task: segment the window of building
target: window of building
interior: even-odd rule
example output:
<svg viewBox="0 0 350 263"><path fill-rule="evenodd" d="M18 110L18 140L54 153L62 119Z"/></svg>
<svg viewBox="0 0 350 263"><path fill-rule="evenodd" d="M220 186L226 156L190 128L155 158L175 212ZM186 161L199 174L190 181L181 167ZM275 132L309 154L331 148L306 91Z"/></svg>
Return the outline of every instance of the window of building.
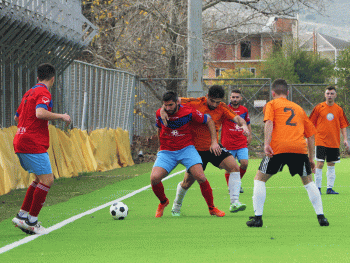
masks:
<svg viewBox="0 0 350 263"><path fill-rule="evenodd" d="M215 77L218 77L222 75L222 71L223 72L226 70L222 68L216 68L215 71Z"/></svg>
<svg viewBox="0 0 350 263"><path fill-rule="evenodd" d="M282 40L274 40L273 43L273 52L275 52L281 50L282 46Z"/></svg>
<svg viewBox="0 0 350 263"><path fill-rule="evenodd" d="M241 58L250 58L251 56L251 45L250 41L244 41L246 42L241 42Z"/></svg>

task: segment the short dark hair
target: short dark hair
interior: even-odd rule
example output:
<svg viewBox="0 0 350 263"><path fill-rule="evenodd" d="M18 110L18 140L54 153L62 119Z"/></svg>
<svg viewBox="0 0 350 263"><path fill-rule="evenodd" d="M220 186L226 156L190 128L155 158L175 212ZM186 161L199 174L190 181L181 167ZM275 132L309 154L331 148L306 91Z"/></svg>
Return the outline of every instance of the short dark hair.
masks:
<svg viewBox="0 0 350 263"><path fill-rule="evenodd" d="M287 82L283 79L276 79L272 84L272 89L276 94L281 95L281 94L288 95L288 86Z"/></svg>
<svg viewBox="0 0 350 263"><path fill-rule="evenodd" d="M235 89L231 91L231 95L233 93L235 93L241 94L241 91L239 89Z"/></svg>
<svg viewBox="0 0 350 263"><path fill-rule="evenodd" d="M334 90L336 93L336 87L332 86L329 86L325 89L328 90Z"/></svg>
<svg viewBox="0 0 350 263"><path fill-rule="evenodd" d="M168 91L164 93L162 99L163 102L167 102L171 100L175 102L177 102L178 98L178 96L176 92L172 91Z"/></svg>
<svg viewBox="0 0 350 263"><path fill-rule="evenodd" d="M37 69L37 76L40 82L41 81L46 80L50 80L51 78L55 76L55 68L52 64L46 63L42 64L40 64Z"/></svg>
<svg viewBox="0 0 350 263"><path fill-rule="evenodd" d="M208 97L214 98L217 99L223 99L225 95L225 92L222 86L218 85L214 85L210 87L208 93Z"/></svg>

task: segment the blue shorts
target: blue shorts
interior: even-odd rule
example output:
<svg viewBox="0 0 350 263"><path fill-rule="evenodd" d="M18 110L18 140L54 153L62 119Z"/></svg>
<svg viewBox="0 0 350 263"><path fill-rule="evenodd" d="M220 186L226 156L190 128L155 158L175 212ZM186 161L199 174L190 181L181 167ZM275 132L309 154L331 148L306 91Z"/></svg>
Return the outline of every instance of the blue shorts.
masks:
<svg viewBox="0 0 350 263"><path fill-rule="evenodd" d="M196 164L202 164L202 159L193 145L191 145L177 151L171 151L163 150L158 152L157 154L157 158L155 162L153 167L161 167L163 168L169 173L180 163L184 165L188 171L190 167L191 167Z"/></svg>
<svg viewBox="0 0 350 263"><path fill-rule="evenodd" d="M47 152L45 153L35 154L17 153L17 155L22 166L24 170L28 171L30 173L34 173L35 175L52 174L52 171L49 156Z"/></svg>
<svg viewBox="0 0 350 263"><path fill-rule="evenodd" d="M243 159L244 160L248 160L249 158L248 152L248 148L240 148L242 149L233 150L229 150L229 152L235 157L233 158L237 158L239 162Z"/></svg>

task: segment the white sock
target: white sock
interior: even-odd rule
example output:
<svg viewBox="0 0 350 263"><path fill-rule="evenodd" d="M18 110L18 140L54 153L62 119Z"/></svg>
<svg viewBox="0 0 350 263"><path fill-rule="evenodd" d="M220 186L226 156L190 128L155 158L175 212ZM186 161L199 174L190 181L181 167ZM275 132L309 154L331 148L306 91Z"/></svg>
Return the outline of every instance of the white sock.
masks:
<svg viewBox="0 0 350 263"><path fill-rule="evenodd" d="M229 178L229 191L231 204L236 203L234 202L239 202L239 198L241 183L240 172L231 172Z"/></svg>
<svg viewBox="0 0 350 263"><path fill-rule="evenodd" d="M316 173L314 174L316 186L319 188L321 188L322 182L322 169L316 168Z"/></svg>
<svg viewBox="0 0 350 263"><path fill-rule="evenodd" d="M177 186L177 189L176 196L174 201L174 205L177 204L181 206L184 198L186 194L188 189L186 189L182 188L181 183L183 182L179 182Z"/></svg>
<svg viewBox="0 0 350 263"><path fill-rule="evenodd" d="M332 188L334 187L335 177L336 179L335 170L335 166L327 166L327 188Z"/></svg>
<svg viewBox="0 0 350 263"><path fill-rule="evenodd" d="M311 202L317 215L323 214L323 209L321 196L319 191L314 182L310 182L309 184L305 185L304 186L307 191Z"/></svg>
<svg viewBox="0 0 350 263"><path fill-rule="evenodd" d="M28 221L31 223L33 223L37 221L38 219L38 217L30 216L32 215L28 214Z"/></svg>
<svg viewBox="0 0 350 263"><path fill-rule="evenodd" d="M23 218L28 218L28 212L21 209L20 210L18 213L19 216Z"/></svg>
<svg viewBox="0 0 350 263"><path fill-rule="evenodd" d="M263 209L266 198L266 187L265 182L257 180L254 180L253 200L253 204L254 212L256 216L262 216L263 214Z"/></svg>

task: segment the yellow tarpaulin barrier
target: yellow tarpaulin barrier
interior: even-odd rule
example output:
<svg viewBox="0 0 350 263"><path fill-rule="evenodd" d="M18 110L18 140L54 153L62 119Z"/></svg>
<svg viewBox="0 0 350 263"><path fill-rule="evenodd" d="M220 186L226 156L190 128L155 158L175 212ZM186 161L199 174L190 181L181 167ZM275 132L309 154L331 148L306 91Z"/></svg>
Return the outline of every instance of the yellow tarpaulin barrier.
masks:
<svg viewBox="0 0 350 263"><path fill-rule="evenodd" d="M122 167L134 165L131 155L129 136L128 131L125 131L120 128L116 130L110 129L101 129L93 131L90 135L85 131L77 129L73 129L69 132L65 132L49 124L50 140L50 147L48 151L51 163L52 171L55 178L76 176L80 173L84 172L105 171ZM17 129L16 125L12 127L0 130L0 195L6 194L13 189L24 188L28 187L34 178L33 174L29 174L22 168L13 148L13 139Z"/></svg>

